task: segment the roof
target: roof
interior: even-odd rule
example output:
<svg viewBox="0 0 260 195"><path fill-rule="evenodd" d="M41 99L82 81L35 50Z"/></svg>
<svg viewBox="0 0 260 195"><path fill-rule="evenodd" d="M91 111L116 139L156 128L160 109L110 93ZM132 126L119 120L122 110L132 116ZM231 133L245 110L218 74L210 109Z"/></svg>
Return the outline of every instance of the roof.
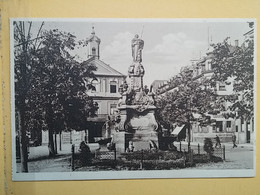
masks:
<svg viewBox="0 0 260 195"><path fill-rule="evenodd" d="M232 54L233 53L236 51L238 47L236 46L228 45L229 50Z"/></svg>
<svg viewBox="0 0 260 195"><path fill-rule="evenodd" d="M166 80L154 80L151 85L156 88L158 88L159 85L162 84L166 83L168 81Z"/></svg>
<svg viewBox="0 0 260 195"><path fill-rule="evenodd" d="M94 72L96 76L116 76L125 77L125 75L121 73L114 69L110 66L104 62L98 59L99 58L92 57L85 61L87 63L93 63L97 68L96 72L95 70Z"/></svg>
<svg viewBox="0 0 260 195"><path fill-rule="evenodd" d="M158 90L156 89L160 89L158 88L167 83L167 80L154 80L151 85L153 89L154 93L155 92Z"/></svg>
<svg viewBox="0 0 260 195"><path fill-rule="evenodd" d="M243 36L250 34L253 34L254 30L254 29L249 30L251 31L246 32Z"/></svg>
<svg viewBox="0 0 260 195"><path fill-rule="evenodd" d="M180 133L183 129L185 126L186 125L180 125L182 126L177 126L173 131L171 134L173 135L177 135L176 136L180 134Z"/></svg>
<svg viewBox="0 0 260 195"><path fill-rule="evenodd" d="M99 44L101 42L100 38L98 38L95 34L94 27L92 27L92 32L90 36L87 40L87 42L94 41L98 42Z"/></svg>

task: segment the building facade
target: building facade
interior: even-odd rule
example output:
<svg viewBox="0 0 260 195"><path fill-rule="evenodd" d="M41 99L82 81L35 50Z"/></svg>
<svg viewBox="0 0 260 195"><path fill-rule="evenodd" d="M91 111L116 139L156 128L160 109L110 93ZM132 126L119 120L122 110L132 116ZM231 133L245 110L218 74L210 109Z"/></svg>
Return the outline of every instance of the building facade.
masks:
<svg viewBox="0 0 260 195"><path fill-rule="evenodd" d="M99 108L97 112L98 116L93 118L89 118L89 121L92 122L88 130L89 140L90 142L94 142L94 137L102 137L102 129L105 123L109 116L113 115L117 107L118 102L121 96L119 92L119 88L123 83L126 77L126 76L111 67L111 66L100 60L100 45L101 41L95 34L94 28L93 26L91 36L87 40L88 55L88 59L86 60L86 64L91 64L98 68L94 72L96 79L88 80L87 83L91 83L94 87L87 91L87 95L91 97L98 105Z"/></svg>

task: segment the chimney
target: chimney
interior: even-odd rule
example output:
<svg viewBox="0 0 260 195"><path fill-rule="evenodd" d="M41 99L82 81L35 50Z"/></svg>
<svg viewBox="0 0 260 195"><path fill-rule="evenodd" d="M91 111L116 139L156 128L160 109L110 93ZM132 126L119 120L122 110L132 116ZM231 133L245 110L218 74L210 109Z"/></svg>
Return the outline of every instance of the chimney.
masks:
<svg viewBox="0 0 260 195"><path fill-rule="evenodd" d="M238 47L239 45L239 41L237 40L235 40L235 46Z"/></svg>

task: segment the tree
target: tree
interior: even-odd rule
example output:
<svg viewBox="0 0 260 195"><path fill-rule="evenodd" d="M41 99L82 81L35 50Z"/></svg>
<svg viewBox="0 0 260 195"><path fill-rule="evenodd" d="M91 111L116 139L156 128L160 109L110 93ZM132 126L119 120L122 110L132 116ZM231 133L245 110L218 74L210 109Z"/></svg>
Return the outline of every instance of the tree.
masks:
<svg viewBox="0 0 260 195"><path fill-rule="evenodd" d="M49 151L50 156L55 156L55 145L53 139L53 134L61 131L65 129L74 129L79 130L87 121L87 117L94 114L97 110L97 106L86 94L87 86L91 86L87 81L88 78L95 78L93 71L97 69L95 66L86 62L80 63L75 60L71 53L76 45L75 37L71 33L60 32L58 30L42 31L42 24L36 38L32 39L30 31L32 23L30 22L27 32L25 22L15 22L14 34L15 44L15 97L16 111L18 118L18 129L20 134L22 170L24 172L28 172L27 159L28 161L28 153L27 148L28 146L26 133L29 131L41 131L43 128L49 131ZM77 124L77 126L71 124Z"/></svg>
<svg viewBox="0 0 260 195"><path fill-rule="evenodd" d="M94 114L97 109L96 105L91 103L91 99L86 95L87 87L87 78L96 78L93 72L97 68L91 64L86 64L86 62L80 63L75 60L71 53L76 45L75 36L69 33L61 32L56 29L48 31L44 31L41 35L45 38L41 41L41 46L35 54L35 58L37 59L37 65L33 67L32 85L28 93L29 93L31 98L28 100L34 107L34 112L40 112L42 117L43 117L47 126L49 134L49 155L54 156L57 150L56 135L58 133L64 129L69 129L82 130L82 128L87 122L87 118L90 114ZM55 133L55 141L54 143L53 136Z"/></svg>
<svg viewBox="0 0 260 195"><path fill-rule="evenodd" d="M236 117L242 117L246 119L251 119L254 115L254 39L248 40L240 47L233 47L228 44L227 39L222 43L214 44L214 49L213 53L214 57L212 61L212 65L214 74L211 81L222 82L226 82L226 84L231 84L227 82L229 78L234 78L234 82L233 89L235 93L236 98L231 98L230 102L233 104L229 107L231 112L227 113L227 117L236 115ZM236 114L233 113L236 112Z"/></svg>
<svg viewBox="0 0 260 195"><path fill-rule="evenodd" d="M206 115L208 111L211 111L215 108L213 103L216 96L213 90L208 86L210 81L206 80L202 82L194 81L193 78L193 72L187 69L181 72L174 82L176 83L174 90L171 92L166 92L166 95L157 96L156 100L157 104L156 105L158 109L158 115L160 123L169 127L173 124L184 125L186 126L188 133L188 144L190 147L190 137L191 121L196 120L193 113L198 113L202 115L204 120L201 121L201 124L209 123L210 121Z"/></svg>
<svg viewBox="0 0 260 195"><path fill-rule="evenodd" d="M35 53L38 46L39 34L42 28L43 22L38 31L36 38L31 39L31 33L32 22L28 22L28 29L25 22L17 22L13 22L14 28L14 65L15 77L14 75L15 87L15 101L17 124L16 126L18 130L17 133L19 138L21 163L21 172L28 172L28 163L27 165L28 157L28 145L27 128L29 124L26 121L26 114L28 114L27 103L28 91L30 87L31 69L34 64L34 59L31 53Z"/></svg>

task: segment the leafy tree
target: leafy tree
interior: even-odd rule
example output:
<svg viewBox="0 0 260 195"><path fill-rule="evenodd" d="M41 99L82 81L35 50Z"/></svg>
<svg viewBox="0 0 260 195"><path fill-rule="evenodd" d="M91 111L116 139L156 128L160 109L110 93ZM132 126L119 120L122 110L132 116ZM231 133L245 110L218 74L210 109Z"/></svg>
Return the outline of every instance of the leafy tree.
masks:
<svg viewBox="0 0 260 195"><path fill-rule="evenodd" d="M27 165L28 157L28 144L27 129L30 124L36 123L32 121L29 123L27 122L28 116L28 91L30 88L30 81L32 73L31 69L34 65L34 58L32 54L37 50L39 37L39 33L42 29L43 23L41 25L37 34L36 38L31 39L31 33L32 22L29 22L28 25L23 22L17 21L13 22L14 30L14 62L15 68L14 66L15 97L16 120L17 119L16 125L16 129L20 129L16 132L18 133L20 147L16 147L21 149L20 155L21 161L21 172L28 172L28 163Z"/></svg>
<svg viewBox="0 0 260 195"><path fill-rule="evenodd" d="M54 145L53 136L55 132L55 141L56 139L56 134L66 128L69 129L81 130L87 122L87 117L94 114L97 109L97 107L90 98L86 95L87 87L87 78L96 78L93 72L97 68L91 64L81 63L77 62L71 54L71 50L73 50L76 45L75 36L69 33L61 32L55 29L48 31L44 31L42 34L44 38L42 41L41 46L35 55L37 61L37 65L33 69L32 83L29 92L29 97L33 97L28 100L35 109L31 112L40 112L46 123L49 134L49 152L50 156L54 156L57 150L56 143Z"/></svg>
<svg viewBox="0 0 260 195"><path fill-rule="evenodd" d="M42 32L40 28L37 38L31 40L30 28L31 30L31 22L27 33L24 22L16 22L14 31L15 47L15 95L16 111L18 118L18 131L21 135L22 165L22 172L28 172L27 160L28 158L27 154L26 131L35 131L45 129L49 131L49 151L50 156L55 155L55 150L53 138L53 134L61 131L65 129L71 129L80 130L87 124L87 116L94 115L98 107L86 94L87 86L92 86L86 81L90 78L96 78L93 72L97 68L91 64L86 64L86 62L80 63L75 60L71 53L76 45L75 38L72 34L53 30Z"/></svg>
<svg viewBox="0 0 260 195"><path fill-rule="evenodd" d="M190 147L190 135L191 121L196 120L193 113L198 113L202 115L204 120L201 121L201 124L210 123L210 120L206 117L206 113L213 110L214 106L212 103L216 97L214 92L208 85L208 79L202 82L194 81L193 78L193 74L190 70L186 69L179 74L178 81L174 81L178 84L172 92L167 92L165 95L157 96L156 100L157 104L159 121L161 121L161 124L168 127L175 123L179 125L184 124L188 131L188 143Z"/></svg>
<svg viewBox="0 0 260 195"><path fill-rule="evenodd" d="M227 82L229 78L234 78L234 83L233 87L236 97L228 100L231 104L230 109L231 113L227 113L227 117L232 116L234 117L236 111L236 117L242 117L246 119L251 119L254 114L254 39L248 40L240 47L233 47L228 44L226 39L223 43L219 43L214 45L214 49L213 53L214 57L212 61L212 65L214 72L212 79L212 81L219 81L226 82L226 84L231 84Z"/></svg>

